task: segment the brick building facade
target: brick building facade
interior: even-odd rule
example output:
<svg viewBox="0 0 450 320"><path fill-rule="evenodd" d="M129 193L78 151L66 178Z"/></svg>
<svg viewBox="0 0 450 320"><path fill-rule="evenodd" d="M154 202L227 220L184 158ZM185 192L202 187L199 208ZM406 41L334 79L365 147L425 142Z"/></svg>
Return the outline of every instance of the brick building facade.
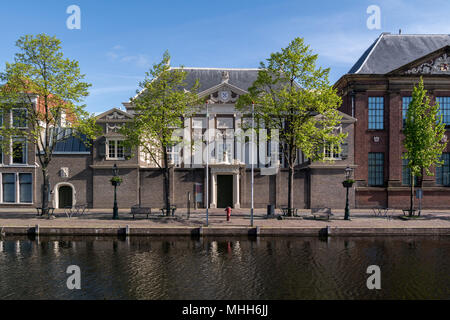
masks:
<svg viewBox="0 0 450 320"><path fill-rule="evenodd" d="M403 123L414 85L423 77L424 85L433 102L439 102L441 115L450 130L450 35L393 35L384 33L371 45L346 75L342 76L335 85L343 99L341 110L357 119L355 126L355 178L356 206L360 208L371 208L375 206L385 206L397 208L404 208L409 206L410 179L406 161L402 159L402 153L406 151L403 146ZM449 162L450 148L448 145L443 155L444 166L432 169L434 176L423 176L423 208L448 208L450 201L450 171ZM447 129L446 136L450 136Z"/></svg>
<svg viewBox="0 0 450 320"><path fill-rule="evenodd" d="M111 185L112 167L116 163L123 181L118 190L118 203L120 208L128 208L137 204L157 208L164 207L163 176L161 170L139 150L126 150L122 142L123 138L119 132L119 128L134 117L133 104L124 103L126 110L114 108L99 115L96 122L103 128L103 134L87 149L79 139L72 137L59 145L50 165L51 203L56 209L85 203L92 208L111 208L113 198L113 189ZM188 85L198 79L200 84L199 96L208 100L207 106L199 106L195 116L184 119L184 139L192 139L199 132L204 135L206 129L215 129L219 132L241 129L248 118L236 110L235 103L239 95L244 94L257 77L258 69L226 69L186 68ZM343 118L339 129L349 134L340 153L328 152L326 162L312 163L299 152L294 178L294 206L298 208L324 207L343 208L345 204L345 189L342 184L347 166L354 167L353 143L355 118L342 113ZM251 201L251 167L250 162L251 146L249 142L241 143L237 136L228 139L227 134L212 143L209 158L209 191L210 207L220 207L249 208ZM40 205L42 178L36 159L34 147L29 145L27 160L23 163L11 164L7 155L0 164L0 194L7 196L0 199L0 207L35 207ZM265 143L255 146L254 153L257 160L254 166L254 207L266 207L269 203L279 207L287 205L288 170L282 155L277 152L276 143ZM171 151L170 192L171 202L178 207L186 207L189 192L194 206L205 207L206 166L204 158L197 161L195 147L191 146L180 150L175 148ZM33 182L29 185L32 196L22 201L22 184L19 180L19 175L24 172L30 172ZM350 193L350 204L355 205L353 189ZM264 163L259 161L265 157L269 160ZM13 178L8 172L18 175Z"/></svg>

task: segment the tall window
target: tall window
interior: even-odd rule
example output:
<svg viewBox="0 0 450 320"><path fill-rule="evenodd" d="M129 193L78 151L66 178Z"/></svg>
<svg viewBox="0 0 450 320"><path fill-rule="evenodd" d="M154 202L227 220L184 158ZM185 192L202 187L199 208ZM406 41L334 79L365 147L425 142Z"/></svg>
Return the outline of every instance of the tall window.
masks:
<svg viewBox="0 0 450 320"><path fill-rule="evenodd" d="M407 159L402 159L402 185L405 185L410 186L411 184L411 171L409 167L408 166L409 160ZM416 175L414 178L414 184L417 185L418 183L418 178Z"/></svg>
<svg viewBox="0 0 450 320"><path fill-rule="evenodd" d="M325 144L324 149L324 159L329 160L339 160L341 159L341 155L339 151L339 149L337 145L331 144L327 143L329 144ZM334 129L333 133L337 135L341 133L342 133L342 127L340 126Z"/></svg>
<svg viewBox="0 0 450 320"><path fill-rule="evenodd" d="M436 100L439 104L439 114L442 115L443 121L446 125L448 128L450 125L450 97L437 97Z"/></svg>
<svg viewBox="0 0 450 320"><path fill-rule="evenodd" d="M409 105L412 100L412 97L403 97L402 100L402 118L403 128L405 127L406 121L406 116Z"/></svg>
<svg viewBox="0 0 450 320"><path fill-rule="evenodd" d="M19 173L19 186L20 202L23 203L32 203L32 174L30 173Z"/></svg>
<svg viewBox="0 0 450 320"><path fill-rule="evenodd" d="M174 165L178 168L181 164L180 151L180 147L177 145L173 145L175 146L168 146L167 149L168 157L168 161L169 163Z"/></svg>
<svg viewBox="0 0 450 320"><path fill-rule="evenodd" d="M384 98L382 97L370 97L368 98L369 114L369 118L368 129L380 130L384 129Z"/></svg>
<svg viewBox="0 0 450 320"><path fill-rule="evenodd" d="M3 137L0 136L0 164L3 164L3 150L2 152L3 144L2 146L3 141Z"/></svg>
<svg viewBox="0 0 450 320"><path fill-rule="evenodd" d="M124 145L123 140L113 139L108 139L107 143L108 145L108 159L115 160L123 160L124 158Z"/></svg>
<svg viewBox="0 0 450 320"><path fill-rule="evenodd" d="M220 162L224 162L226 159L229 163L234 156L233 152L234 146L234 118L228 117L216 117L216 125L218 133L216 140L216 148L217 152L216 161Z"/></svg>
<svg viewBox="0 0 450 320"><path fill-rule="evenodd" d="M3 202L6 203L14 203L15 201L16 186L16 182L15 173L3 173L2 176L2 188Z"/></svg>
<svg viewBox="0 0 450 320"><path fill-rule="evenodd" d="M13 138L12 147L13 152L12 155L12 163L15 164L26 164L27 162L27 144L24 138Z"/></svg>
<svg viewBox="0 0 450 320"><path fill-rule="evenodd" d="M446 186L450 186L450 153L443 153L440 159L444 162L442 166L436 167L436 184Z"/></svg>
<svg viewBox="0 0 450 320"><path fill-rule="evenodd" d="M16 109L12 109L12 121L13 127L18 128L27 128L27 110L24 108L18 108Z"/></svg>
<svg viewBox="0 0 450 320"><path fill-rule="evenodd" d="M369 186L380 186L384 185L384 153L380 153L376 152L378 153L369 153L368 166L369 171L368 172L368 182Z"/></svg>

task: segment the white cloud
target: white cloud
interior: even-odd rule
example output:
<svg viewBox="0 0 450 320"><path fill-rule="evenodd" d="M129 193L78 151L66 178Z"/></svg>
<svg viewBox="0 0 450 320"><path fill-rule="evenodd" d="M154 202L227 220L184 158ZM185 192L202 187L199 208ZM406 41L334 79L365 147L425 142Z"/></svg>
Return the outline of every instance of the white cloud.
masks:
<svg viewBox="0 0 450 320"><path fill-rule="evenodd" d="M94 88L90 90L90 94L91 96L95 95L112 93L123 92L130 92L130 95L135 92L137 87L135 86L109 86L111 87Z"/></svg>
<svg viewBox="0 0 450 320"><path fill-rule="evenodd" d="M151 65L149 56L145 54L139 54L141 53L129 55L130 54L123 53L124 49L123 47L119 45L115 45L111 50L106 53L106 55L110 61L116 62L117 61L124 63L134 64L138 67L148 67Z"/></svg>

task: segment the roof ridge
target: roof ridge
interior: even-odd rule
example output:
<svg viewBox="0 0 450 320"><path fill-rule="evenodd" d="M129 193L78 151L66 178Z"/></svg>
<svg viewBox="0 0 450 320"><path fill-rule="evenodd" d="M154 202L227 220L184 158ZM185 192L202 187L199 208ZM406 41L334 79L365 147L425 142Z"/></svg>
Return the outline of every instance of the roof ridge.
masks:
<svg viewBox="0 0 450 320"><path fill-rule="evenodd" d="M261 70L258 68L218 68L200 67L171 67L171 69L182 69L201 70L225 70L242 71L254 71Z"/></svg>

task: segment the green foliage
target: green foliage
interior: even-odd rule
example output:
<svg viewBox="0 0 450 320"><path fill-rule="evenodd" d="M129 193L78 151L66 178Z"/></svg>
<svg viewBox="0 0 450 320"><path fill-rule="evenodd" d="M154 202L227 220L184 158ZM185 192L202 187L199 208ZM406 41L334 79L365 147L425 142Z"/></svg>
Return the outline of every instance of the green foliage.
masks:
<svg viewBox="0 0 450 320"><path fill-rule="evenodd" d="M3 149L5 153L12 152L8 146L11 137L21 137L30 143L36 145L38 157L42 166L46 168L51 158L56 143L68 138L58 134L54 128L59 126L65 116L66 120L65 128L71 128L79 135L83 134L92 139L99 133L99 129L95 124L95 118L85 110L85 106L80 104L87 95L90 84L83 81L84 76L80 71L77 61L64 58L61 49L60 42L57 38L43 34L35 35L25 35L16 42L19 51L15 56L14 63L6 63L5 71L0 74L0 80L3 84L0 88L0 110L6 117L14 108L24 108L20 118L27 120L27 130L6 125L0 128L0 136L3 136ZM37 104L35 97L40 97Z"/></svg>
<svg viewBox="0 0 450 320"><path fill-rule="evenodd" d="M337 110L341 103L341 99L337 94L335 89L330 86L328 78L329 69L316 68L317 55L313 53L301 38L296 38L285 48L280 52L272 53L267 63L261 62L257 80L249 90L249 94L240 97L236 107L244 112L248 112L253 101L255 105L255 118L257 123L265 123L266 128L278 129L281 147L290 168L295 166L297 151L301 150L306 157L313 161L318 160L323 160L325 145L331 144L339 147L346 136L346 133L336 133L335 129L339 124L340 117Z"/></svg>
<svg viewBox="0 0 450 320"><path fill-rule="evenodd" d="M440 160L442 153L446 146L446 142L444 142L445 125L442 121L442 117L439 113L439 105L436 103L432 105L423 84L423 79L421 78L417 86L413 87L412 100L408 107L404 132L405 138L403 142L406 150L403 158L408 159L408 166L411 170L412 176L420 176L423 168L427 175L433 175L429 168L432 166L442 164Z"/></svg>
<svg viewBox="0 0 450 320"><path fill-rule="evenodd" d="M423 80L421 76L419 84L413 88L412 98L407 111L404 132L405 138L403 142L406 152L403 157L408 160L408 167L411 172L411 181L410 206L409 215L412 216L414 211L414 177L422 175L423 169L428 176L433 174L430 170L430 166L443 164L440 160L441 155L447 144L444 140L445 129L445 125L442 121L442 117L439 113L439 104L431 105L427 92L424 88Z"/></svg>
<svg viewBox="0 0 450 320"><path fill-rule="evenodd" d="M161 62L153 65L152 69L146 73L146 77L144 81L139 84L140 89L136 97L131 99L135 114L133 121L123 128L122 133L127 137L126 144L130 146L141 147L144 152L148 153L156 164L161 167L161 160L167 156L167 148L181 142L181 137L177 136L175 130L184 128L183 117L188 117L195 112L195 105L199 103L197 92L199 86L197 81L189 91L185 90L186 85L185 81L186 77L186 72L181 68L170 68L170 54L166 51Z"/></svg>
<svg viewBox="0 0 450 320"><path fill-rule="evenodd" d="M110 181L112 183L120 183L124 180L122 178L118 176L115 176L111 178Z"/></svg>

